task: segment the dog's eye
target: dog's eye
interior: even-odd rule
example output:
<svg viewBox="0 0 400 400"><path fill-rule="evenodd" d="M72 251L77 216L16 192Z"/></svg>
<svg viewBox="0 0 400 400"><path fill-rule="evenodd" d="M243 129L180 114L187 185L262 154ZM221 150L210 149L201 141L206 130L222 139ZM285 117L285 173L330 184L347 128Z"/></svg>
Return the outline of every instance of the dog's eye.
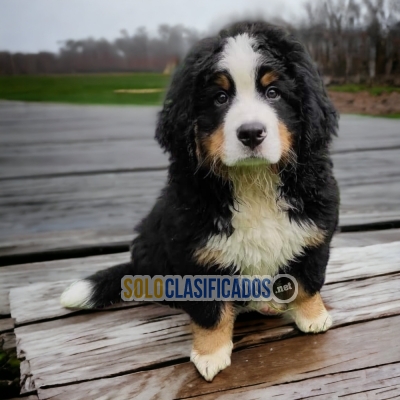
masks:
<svg viewBox="0 0 400 400"><path fill-rule="evenodd" d="M227 102L228 100L228 96L225 92L221 91L219 92L218 92L215 98L215 101L217 105L221 105Z"/></svg>
<svg viewBox="0 0 400 400"><path fill-rule="evenodd" d="M280 94L279 90L275 87L269 87L266 92L266 96L267 98L275 100L280 98Z"/></svg>

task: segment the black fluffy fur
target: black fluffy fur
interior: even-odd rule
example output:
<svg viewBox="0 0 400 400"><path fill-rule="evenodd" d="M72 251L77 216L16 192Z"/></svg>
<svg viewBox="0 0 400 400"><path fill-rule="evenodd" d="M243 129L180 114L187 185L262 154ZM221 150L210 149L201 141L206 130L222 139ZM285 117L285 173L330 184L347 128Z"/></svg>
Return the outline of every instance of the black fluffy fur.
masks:
<svg viewBox="0 0 400 400"><path fill-rule="evenodd" d="M124 274L162 275L167 274L187 275L204 274L205 269L193 260L194 251L204 245L210 235L220 232L232 234L231 207L234 203L230 182L221 179L205 167L199 168L196 152L196 123L213 125L212 114L203 112L206 106L201 94L228 37L245 32L257 37L260 44L259 51L265 54L269 64L281 71L287 85L286 108L279 111L294 133L293 148L298 162L281 172L282 186L281 192L286 201L295 207L289 211L291 219L298 221L312 220L318 227L326 232L325 242L318 247L305 249L305 254L287 265L285 272L295 276L310 295L319 291L324 282L331 238L337 226L339 197L337 185L332 173L332 165L329 155L329 144L337 129L337 115L327 96L318 72L305 48L292 36L279 28L261 22L236 24L221 32L218 36L203 40L195 46L175 73L158 120L156 139L170 156L170 162L168 182L152 210L136 229L138 234L132 245L132 262L99 272L88 279L95 283L95 291L91 299L98 308L120 300L120 281ZM211 327L218 322L222 306L220 302L189 302L175 304L185 310L196 323L204 327ZM234 270L217 271L217 265L207 270L209 274L227 274Z"/></svg>

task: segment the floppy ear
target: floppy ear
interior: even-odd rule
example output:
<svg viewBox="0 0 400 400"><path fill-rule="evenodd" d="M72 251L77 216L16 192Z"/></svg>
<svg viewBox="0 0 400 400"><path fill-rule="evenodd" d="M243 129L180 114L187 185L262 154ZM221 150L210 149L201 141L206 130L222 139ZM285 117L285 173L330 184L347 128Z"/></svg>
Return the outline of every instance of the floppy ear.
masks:
<svg viewBox="0 0 400 400"><path fill-rule="evenodd" d="M209 38L202 40L196 44L175 72L164 102L163 108L159 114L155 137L158 142L165 151L169 152L171 156L171 160L184 159L188 162L187 157L189 157L189 161L196 161L195 129L196 123L195 104L196 88L200 84L203 73L210 70L213 64L214 56L218 50L219 44L218 38Z"/></svg>
<svg viewBox="0 0 400 400"><path fill-rule="evenodd" d="M338 115L326 92L322 79L315 65L306 49L299 43L294 41L293 48L289 55L290 61L295 72L294 74L302 102L301 106L302 108L303 132L302 139L304 140L305 148L312 152L320 150L327 149L331 140L333 135L337 135L338 123Z"/></svg>
<svg viewBox="0 0 400 400"><path fill-rule="evenodd" d="M191 60L187 58L180 67L176 70L164 101L163 109L159 112L155 138L164 150L170 153L173 159L176 158L181 151L187 151L190 146L190 140L191 132L194 128L193 96L195 83L195 76L192 70L193 66Z"/></svg>

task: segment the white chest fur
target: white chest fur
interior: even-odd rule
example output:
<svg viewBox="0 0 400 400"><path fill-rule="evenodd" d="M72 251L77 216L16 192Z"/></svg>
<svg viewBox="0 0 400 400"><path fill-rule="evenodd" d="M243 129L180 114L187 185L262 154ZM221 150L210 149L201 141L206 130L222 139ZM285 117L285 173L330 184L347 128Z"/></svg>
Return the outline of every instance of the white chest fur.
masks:
<svg viewBox="0 0 400 400"><path fill-rule="evenodd" d="M224 267L235 265L241 274L252 275L276 275L280 267L284 267L291 260L302 254L304 247L319 241L323 239L323 235L314 224L308 223L299 224L290 220L287 211L287 204L277 199L276 185L269 185L268 191L262 190L256 185L241 185L235 188L236 205L233 210L232 224L234 231L231 236L221 234L210 237L206 245L201 251L201 258L215 262Z"/></svg>

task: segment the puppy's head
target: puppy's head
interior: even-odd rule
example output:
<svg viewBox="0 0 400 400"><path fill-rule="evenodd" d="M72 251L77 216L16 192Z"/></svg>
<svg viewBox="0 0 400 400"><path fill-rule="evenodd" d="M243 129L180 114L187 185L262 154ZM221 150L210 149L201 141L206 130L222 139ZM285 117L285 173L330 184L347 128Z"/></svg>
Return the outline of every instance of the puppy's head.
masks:
<svg viewBox="0 0 400 400"><path fill-rule="evenodd" d="M223 31L216 37L203 40L188 55L174 76L159 118L156 137L160 144L170 153L173 160L182 160L196 167L201 166L207 168L219 166L223 168L277 164L298 159L301 153L306 157L313 153L327 148L331 135L335 133L337 125L335 112L326 94L320 77L312 61L302 45L280 28L260 22L236 24ZM215 173L220 168L212 168Z"/></svg>

